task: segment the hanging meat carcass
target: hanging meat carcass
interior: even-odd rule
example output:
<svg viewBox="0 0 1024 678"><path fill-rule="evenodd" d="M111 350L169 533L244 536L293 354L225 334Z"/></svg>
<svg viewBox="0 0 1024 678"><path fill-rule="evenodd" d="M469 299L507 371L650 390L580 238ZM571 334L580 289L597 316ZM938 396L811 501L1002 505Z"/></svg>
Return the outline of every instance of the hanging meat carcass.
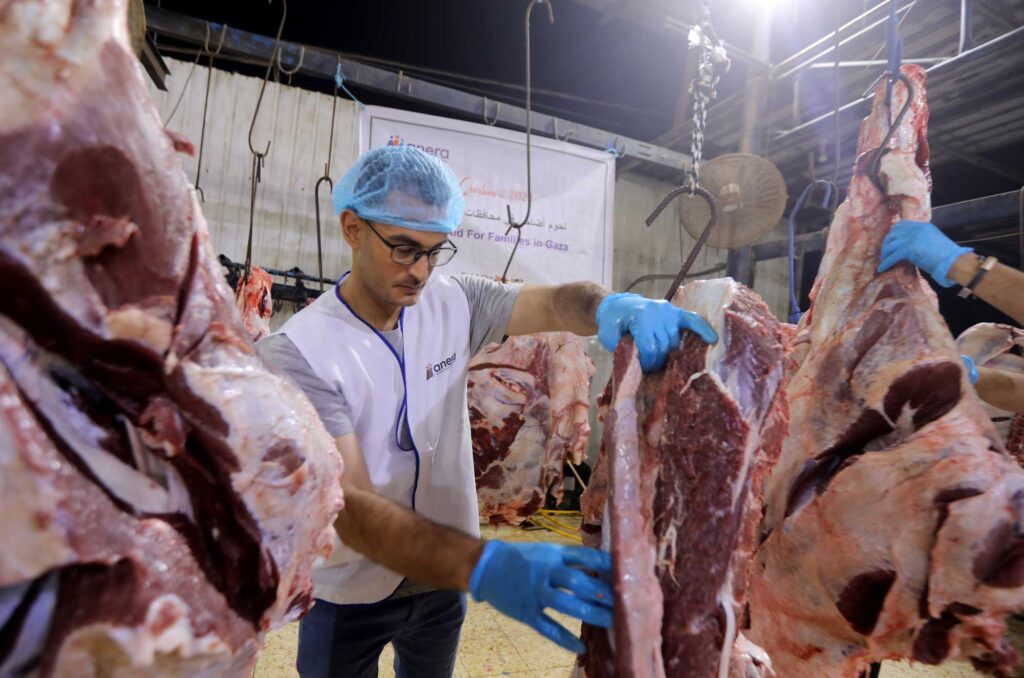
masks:
<svg viewBox="0 0 1024 678"><path fill-rule="evenodd" d="M929 664L967 657L980 669L1003 676L1018 659L1003 637L1005 615L1024 606L1024 473L1006 454L967 378L956 347L929 287L909 263L876 276L882 240L898 217L927 221L930 217L925 73L914 65L902 68L913 87L910 105L880 163L879 178L887 193L881 193L871 179L871 159L909 95L904 84L895 84L891 111L885 104L885 84L876 91L871 115L860 125L859 160L847 199L835 214L809 310L801 320L793 346L794 365L786 386L792 419L780 460L767 483L765 519L751 586L751 639L767 650L780 676L788 678L855 678L873 662L906 657Z"/></svg>
<svg viewBox="0 0 1024 678"><path fill-rule="evenodd" d="M774 675L765 654L738 633L745 606L748 562L755 545L763 477L777 457L786 425L785 401L779 396L783 370L784 347L781 328L763 301L749 289L725 278L689 283L678 292L673 302L705 317L719 335L719 342L711 347L694 335L685 335L679 350L670 354L665 372L642 375L631 340L625 340L615 353L610 399L604 421L603 465L608 477L606 522L601 526L603 541L611 549L614 565L615 623L613 639L603 630L586 628L587 654L579 661L590 678L609 676L686 676L696 678ZM600 496L598 487L588 488L586 521L593 524Z"/></svg>
<svg viewBox="0 0 1024 678"><path fill-rule="evenodd" d="M0 9L0 31L6 53L0 69L0 269L12 292L0 297L0 603L0 675L248 676L267 630L297 617L312 604L310 574L315 559L331 550L333 517L341 506L340 463L331 440L302 392L262 363L242 326L209 247L207 227L169 138L148 98L140 66L128 46L123 0L13 0Z"/></svg>
<svg viewBox="0 0 1024 678"><path fill-rule="evenodd" d="M241 315L243 325L253 341L258 341L270 333L270 320L273 308L271 292L273 281L269 273L256 266L251 266L248 277L243 274L239 278L235 292L235 301Z"/></svg>
<svg viewBox="0 0 1024 678"><path fill-rule="evenodd" d="M494 522L520 523L542 507L548 494L561 498L564 462L581 463L586 451L590 429L588 417L590 384L595 369L580 338L570 333L545 333L508 338L505 342L486 347L469 364L468 399L480 515Z"/></svg>
<svg viewBox="0 0 1024 678"><path fill-rule="evenodd" d="M957 339L957 350L962 354L970 356L978 366L1024 375L1024 330L1003 324L989 323L980 323L964 331ZM983 403L987 413L996 425L997 430L1003 437L1007 451L1024 468L1024 414L1015 414L987 403Z"/></svg>

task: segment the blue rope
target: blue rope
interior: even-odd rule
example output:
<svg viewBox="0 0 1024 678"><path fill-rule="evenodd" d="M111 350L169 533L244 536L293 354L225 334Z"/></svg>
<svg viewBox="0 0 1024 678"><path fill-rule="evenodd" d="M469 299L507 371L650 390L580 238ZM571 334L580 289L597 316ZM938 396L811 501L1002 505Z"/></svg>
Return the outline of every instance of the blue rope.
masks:
<svg viewBox="0 0 1024 678"><path fill-rule="evenodd" d="M790 213L788 221L788 259L789 275L788 288L790 303L790 312L787 321L794 324L798 323L802 314L796 294L795 273L795 225L796 217L813 191L819 184L824 186L824 192L821 207L834 211L838 201L839 189L831 182L820 179L811 183L804 189Z"/></svg>
<svg viewBox="0 0 1024 678"><path fill-rule="evenodd" d="M335 77L335 83L339 89L345 92L345 94L361 108L365 108L365 105L356 97L350 92L344 84L344 78L340 64L338 62Z"/></svg>

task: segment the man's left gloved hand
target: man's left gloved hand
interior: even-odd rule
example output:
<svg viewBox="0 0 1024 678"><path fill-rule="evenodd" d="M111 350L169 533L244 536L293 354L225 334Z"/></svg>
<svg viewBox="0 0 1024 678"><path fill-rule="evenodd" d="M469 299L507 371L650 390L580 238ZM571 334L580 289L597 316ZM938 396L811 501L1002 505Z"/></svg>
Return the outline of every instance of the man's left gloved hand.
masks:
<svg viewBox="0 0 1024 678"><path fill-rule="evenodd" d="M695 313L679 308L664 300L654 300L630 293L611 294L603 300L596 313L599 340L609 352L613 352L624 333L632 335L638 350L641 368L646 372L662 369L666 362L668 352L679 347L681 329L687 329L697 333L706 343L715 343L718 339L717 334L705 320Z"/></svg>
<svg viewBox="0 0 1024 678"><path fill-rule="evenodd" d="M906 261L926 272L942 287L950 287L955 283L947 277L950 269L955 261L964 254L973 252L972 248L959 246L931 223L902 220L894 224L882 244L878 273L884 272L901 261Z"/></svg>
<svg viewBox="0 0 1024 678"><path fill-rule="evenodd" d="M488 541L471 575L470 592L476 600L489 603L499 611L532 627L547 638L577 654L583 654L584 647L580 639L545 613L545 608L551 608L595 626L611 628L613 597L610 585L598 577L611 577L611 559L608 553L592 549L546 543L509 543L498 541Z"/></svg>

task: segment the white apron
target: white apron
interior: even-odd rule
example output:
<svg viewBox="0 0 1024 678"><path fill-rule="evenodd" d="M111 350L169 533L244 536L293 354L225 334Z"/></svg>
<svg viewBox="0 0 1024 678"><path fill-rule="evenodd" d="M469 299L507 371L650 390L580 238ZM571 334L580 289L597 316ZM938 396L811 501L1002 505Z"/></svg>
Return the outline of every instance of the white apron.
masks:
<svg viewBox="0 0 1024 678"><path fill-rule="evenodd" d="M430 278L417 304L404 310L400 318L404 347L402 360L378 331L361 319L341 298L337 286L288 320L280 330L292 341L320 379L344 393L376 493L406 507L435 522L479 536L479 523L467 402L467 369L470 357L470 312L467 298L457 283L444 275ZM339 604L363 604L381 601L395 591L403 577L372 562L337 541L331 558L313 572L314 594L318 598ZM404 450L399 439L403 414L407 415L413 446Z"/></svg>

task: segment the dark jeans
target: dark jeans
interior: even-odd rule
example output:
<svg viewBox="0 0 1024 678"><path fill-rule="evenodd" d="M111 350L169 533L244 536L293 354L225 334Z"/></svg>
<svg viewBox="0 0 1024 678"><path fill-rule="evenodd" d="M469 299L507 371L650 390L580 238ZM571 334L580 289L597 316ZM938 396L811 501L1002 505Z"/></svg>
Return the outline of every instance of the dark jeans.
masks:
<svg viewBox="0 0 1024 678"><path fill-rule="evenodd" d="M397 678L450 678L454 669L460 633L467 607L465 595L451 591L432 591L425 593L363 605L338 605L318 599L310 612L300 623L297 668L302 678L377 678L379 656L387 643L393 643L395 651L394 667Z"/></svg>
<svg viewBox="0 0 1024 678"><path fill-rule="evenodd" d="M563 494L562 502L560 506L550 493L546 498L545 508L551 510L561 509L568 510L580 510L580 498L583 492L583 488L578 480L570 468L570 462L565 461L563 465L563 485L565 477L574 479L573 489ZM573 465L584 484L589 485L591 474L591 466L585 461L578 465Z"/></svg>

